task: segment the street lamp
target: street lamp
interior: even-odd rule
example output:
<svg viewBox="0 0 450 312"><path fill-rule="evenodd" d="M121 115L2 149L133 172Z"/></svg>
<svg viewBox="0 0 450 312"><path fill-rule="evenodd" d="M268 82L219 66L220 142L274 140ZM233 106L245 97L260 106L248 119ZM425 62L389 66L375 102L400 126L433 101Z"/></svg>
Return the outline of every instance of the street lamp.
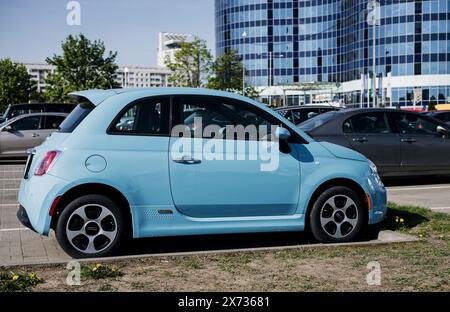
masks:
<svg viewBox="0 0 450 312"><path fill-rule="evenodd" d="M242 51L242 65L243 69L242 78L242 93L244 97L245 95L245 66L244 59L245 51ZM244 31L242 35L243 41L244 45L245 44L245 40L247 37L247 33Z"/></svg>
<svg viewBox="0 0 450 312"><path fill-rule="evenodd" d="M272 82L273 78L273 64L274 54L271 50L269 53L269 82L268 84L270 89L272 88L273 84ZM270 93L269 96L269 106L272 106L272 97ZM282 54L277 54L276 58L284 58L284 55Z"/></svg>

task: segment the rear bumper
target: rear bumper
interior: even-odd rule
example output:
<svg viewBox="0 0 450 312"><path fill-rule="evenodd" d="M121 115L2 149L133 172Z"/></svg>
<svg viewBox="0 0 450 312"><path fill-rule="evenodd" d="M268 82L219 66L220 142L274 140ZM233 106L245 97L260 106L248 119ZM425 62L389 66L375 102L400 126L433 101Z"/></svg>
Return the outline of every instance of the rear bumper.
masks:
<svg viewBox="0 0 450 312"><path fill-rule="evenodd" d="M65 180L47 174L41 177L35 176L31 176L28 180L23 179L21 185L19 193L19 203L22 209L19 209L18 218L24 225L32 229L39 234L48 235L50 229L51 217L49 213L52 204L56 197L60 195L67 183ZM20 212L23 208L24 212Z"/></svg>
<svg viewBox="0 0 450 312"><path fill-rule="evenodd" d="M17 213L17 217L18 219L22 224L23 225L28 228L35 232L37 232L32 225L30 221L27 213L24 207L20 205L19 209Z"/></svg>

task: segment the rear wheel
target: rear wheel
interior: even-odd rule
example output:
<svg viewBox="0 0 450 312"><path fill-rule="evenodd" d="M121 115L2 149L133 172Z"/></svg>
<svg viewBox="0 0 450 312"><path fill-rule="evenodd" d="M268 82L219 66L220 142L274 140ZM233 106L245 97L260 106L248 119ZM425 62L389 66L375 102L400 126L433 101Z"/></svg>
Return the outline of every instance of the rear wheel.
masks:
<svg viewBox="0 0 450 312"><path fill-rule="evenodd" d="M318 241L325 243L333 243L348 242L354 240L362 230L366 217L365 208L361 200L354 191L346 187L339 186L330 188L319 196L313 206L310 215L310 228L313 235Z"/></svg>
<svg viewBox="0 0 450 312"><path fill-rule="evenodd" d="M74 200L64 208L57 223L56 230L56 237L60 245L66 253L75 258L91 258L108 256L114 254L118 248L124 232L124 226L123 217L120 208L108 197L101 195L86 195Z"/></svg>

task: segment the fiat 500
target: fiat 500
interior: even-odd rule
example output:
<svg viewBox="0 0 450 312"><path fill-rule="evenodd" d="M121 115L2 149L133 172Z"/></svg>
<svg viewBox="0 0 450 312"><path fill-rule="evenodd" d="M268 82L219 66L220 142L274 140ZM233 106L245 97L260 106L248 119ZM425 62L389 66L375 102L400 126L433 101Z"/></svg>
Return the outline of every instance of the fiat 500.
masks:
<svg viewBox="0 0 450 312"><path fill-rule="evenodd" d="M102 257L117 253L121 244L128 238L239 233L309 231L320 243L347 242L353 240L370 224L377 224L383 220L387 209L386 191L372 162L355 151L325 142L317 143L282 116L253 100L229 93L198 89L169 88L165 89L147 89L93 90L71 93L79 104L63 123L59 131L53 134L40 146L30 151L20 190L18 218L26 226L43 235L48 235L52 228L62 248L74 258Z"/></svg>

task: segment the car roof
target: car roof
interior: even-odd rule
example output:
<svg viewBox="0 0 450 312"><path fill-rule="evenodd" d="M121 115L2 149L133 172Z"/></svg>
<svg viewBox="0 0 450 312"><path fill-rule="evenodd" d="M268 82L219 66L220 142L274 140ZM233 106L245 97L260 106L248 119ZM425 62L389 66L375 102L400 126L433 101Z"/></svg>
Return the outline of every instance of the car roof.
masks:
<svg viewBox="0 0 450 312"><path fill-rule="evenodd" d="M295 105L283 107L278 108L274 109L277 111L286 110L298 109L317 108L329 108L337 110L341 108L330 105L326 105L322 104L312 105L306 104L308 105Z"/></svg>
<svg viewBox="0 0 450 312"><path fill-rule="evenodd" d="M97 89L73 92L68 95L79 101L87 100L96 106L100 104L107 99L114 96L122 94L126 94L138 97L163 96L174 95L193 95L212 96L232 98L239 100L249 101L249 99L238 94L229 92L200 88L188 88L168 87L163 88L127 88L103 90Z"/></svg>
<svg viewBox="0 0 450 312"><path fill-rule="evenodd" d="M76 105L72 103L18 103L16 104L9 104L9 106L13 107L30 106L42 106L49 105L47 106L56 105Z"/></svg>
<svg viewBox="0 0 450 312"><path fill-rule="evenodd" d="M437 111L428 111L425 113L433 114L448 113L450 113L450 110L439 110Z"/></svg>
<svg viewBox="0 0 450 312"><path fill-rule="evenodd" d="M66 117L70 114L67 113L53 112L39 112L41 113L36 113L24 114L17 116L8 120L7 123L11 123L17 120L22 119L26 117L41 116L57 116Z"/></svg>

